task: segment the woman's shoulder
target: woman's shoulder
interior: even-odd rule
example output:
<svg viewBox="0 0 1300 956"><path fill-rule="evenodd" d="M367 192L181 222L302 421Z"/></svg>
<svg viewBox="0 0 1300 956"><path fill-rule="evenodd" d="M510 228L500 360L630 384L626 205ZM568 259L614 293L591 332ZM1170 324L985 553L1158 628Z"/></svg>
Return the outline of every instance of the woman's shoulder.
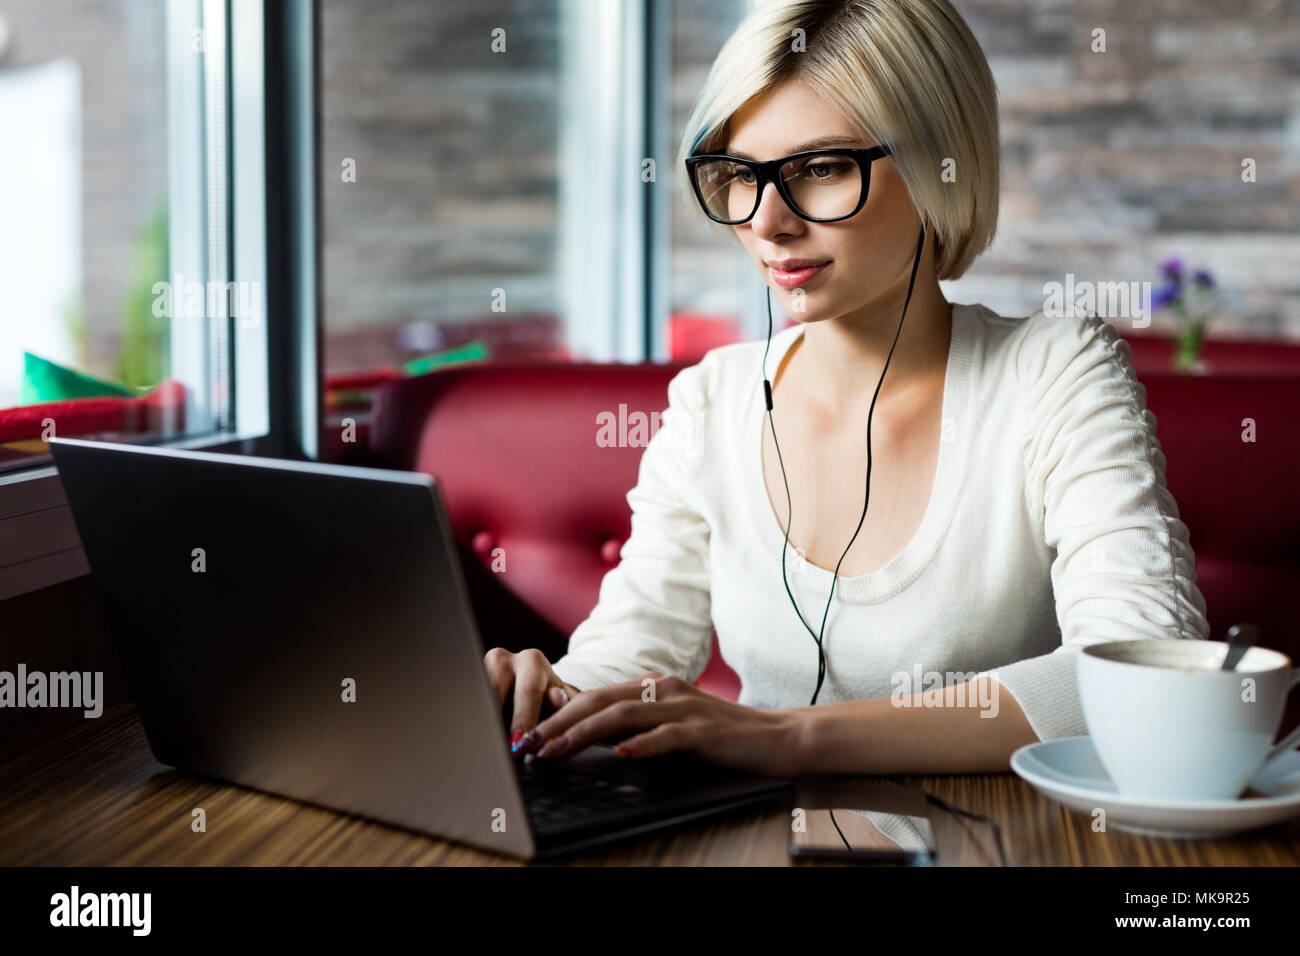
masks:
<svg viewBox="0 0 1300 956"><path fill-rule="evenodd" d="M1043 388L1081 374L1098 363L1120 359L1117 369L1121 371L1132 350L1113 325L1097 315L1076 310L1059 312L1041 308L1024 317L1004 316L981 304L962 306L968 319L984 326L985 364L1001 364L1027 389Z"/></svg>
<svg viewBox="0 0 1300 956"><path fill-rule="evenodd" d="M778 356L798 334L800 328L796 325L773 334L770 351L766 339L749 340L718 346L709 350L694 364L680 369L669 382L668 395L670 405L683 406L701 411L711 406L740 408L744 405L733 400L738 397L743 398L751 388L761 388L764 351L769 351L767 364L770 370Z"/></svg>

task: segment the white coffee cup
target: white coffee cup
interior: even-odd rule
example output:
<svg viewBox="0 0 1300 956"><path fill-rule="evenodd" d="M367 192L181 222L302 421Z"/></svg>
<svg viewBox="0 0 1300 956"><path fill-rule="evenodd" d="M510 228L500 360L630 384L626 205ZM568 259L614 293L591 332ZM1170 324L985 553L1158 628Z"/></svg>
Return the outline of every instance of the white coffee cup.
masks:
<svg viewBox="0 0 1300 956"><path fill-rule="evenodd" d="M1300 671L1285 654L1260 647L1249 648L1234 671L1220 670L1228 648L1225 642L1177 639L1144 639L1102 642L1082 647L1077 669L1081 705L1090 736L1101 761L1119 792L1128 796L1180 800L1236 799L1265 764L1300 744L1300 727L1274 746L1272 742L1281 722L1289 690L1300 681Z"/></svg>

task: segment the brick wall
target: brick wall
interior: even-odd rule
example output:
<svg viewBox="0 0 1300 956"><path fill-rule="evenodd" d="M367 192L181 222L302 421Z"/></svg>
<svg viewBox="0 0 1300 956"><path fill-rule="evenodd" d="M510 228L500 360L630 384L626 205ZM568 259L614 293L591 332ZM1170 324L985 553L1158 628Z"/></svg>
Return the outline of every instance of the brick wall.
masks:
<svg viewBox="0 0 1300 956"><path fill-rule="evenodd" d="M1003 193L998 238L965 279L948 289L950 298L981 301L1015 315L1042 306L1042 285L1072 271L1077 278L1105 281L1152 279L1159 260L1178 253L1213 270L1222 287L1221 308L1213 328L1231 334L1300 336L1300 2L1290 0L957 0L985 50L999 87L1003 158ZM1243 184L1241 162L1248 156L1257 162L1257 182ZM1105 29L1106 53L1091 52L1092 30Z"/></svg>

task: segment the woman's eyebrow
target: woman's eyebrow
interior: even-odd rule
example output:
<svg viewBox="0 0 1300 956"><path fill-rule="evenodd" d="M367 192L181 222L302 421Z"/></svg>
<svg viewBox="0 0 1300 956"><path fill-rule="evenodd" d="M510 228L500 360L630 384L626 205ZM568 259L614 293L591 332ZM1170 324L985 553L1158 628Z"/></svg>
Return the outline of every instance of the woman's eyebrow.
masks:
<svg viewBox="0 0 1300 956"><path fill-rule="evenodd" d="M814 149L841 146L851 146L860 145L860 140L855 137L821 137L793 147L788 155ZM753 161L754 157L744 152L727 147L723 150L727 154Z"/></svg>

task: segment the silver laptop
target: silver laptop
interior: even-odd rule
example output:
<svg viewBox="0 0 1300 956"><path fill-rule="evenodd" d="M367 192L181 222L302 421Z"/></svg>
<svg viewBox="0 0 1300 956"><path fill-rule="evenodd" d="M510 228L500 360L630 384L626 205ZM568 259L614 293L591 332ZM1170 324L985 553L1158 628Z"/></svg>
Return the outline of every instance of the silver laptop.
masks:
<svg viewBox="0 0 1300 956"><path fill-rule="evenodd" d="M530 646L526 635L480 635L439 485L429 475L56 438L51 447L139 715L156 759L176 767L523 859L546 858L792 794L792 781L729 770L680 753L628 762L603 743L558 761L524 760L509 753L507 724L482 663L487 646Z"/></svg>

